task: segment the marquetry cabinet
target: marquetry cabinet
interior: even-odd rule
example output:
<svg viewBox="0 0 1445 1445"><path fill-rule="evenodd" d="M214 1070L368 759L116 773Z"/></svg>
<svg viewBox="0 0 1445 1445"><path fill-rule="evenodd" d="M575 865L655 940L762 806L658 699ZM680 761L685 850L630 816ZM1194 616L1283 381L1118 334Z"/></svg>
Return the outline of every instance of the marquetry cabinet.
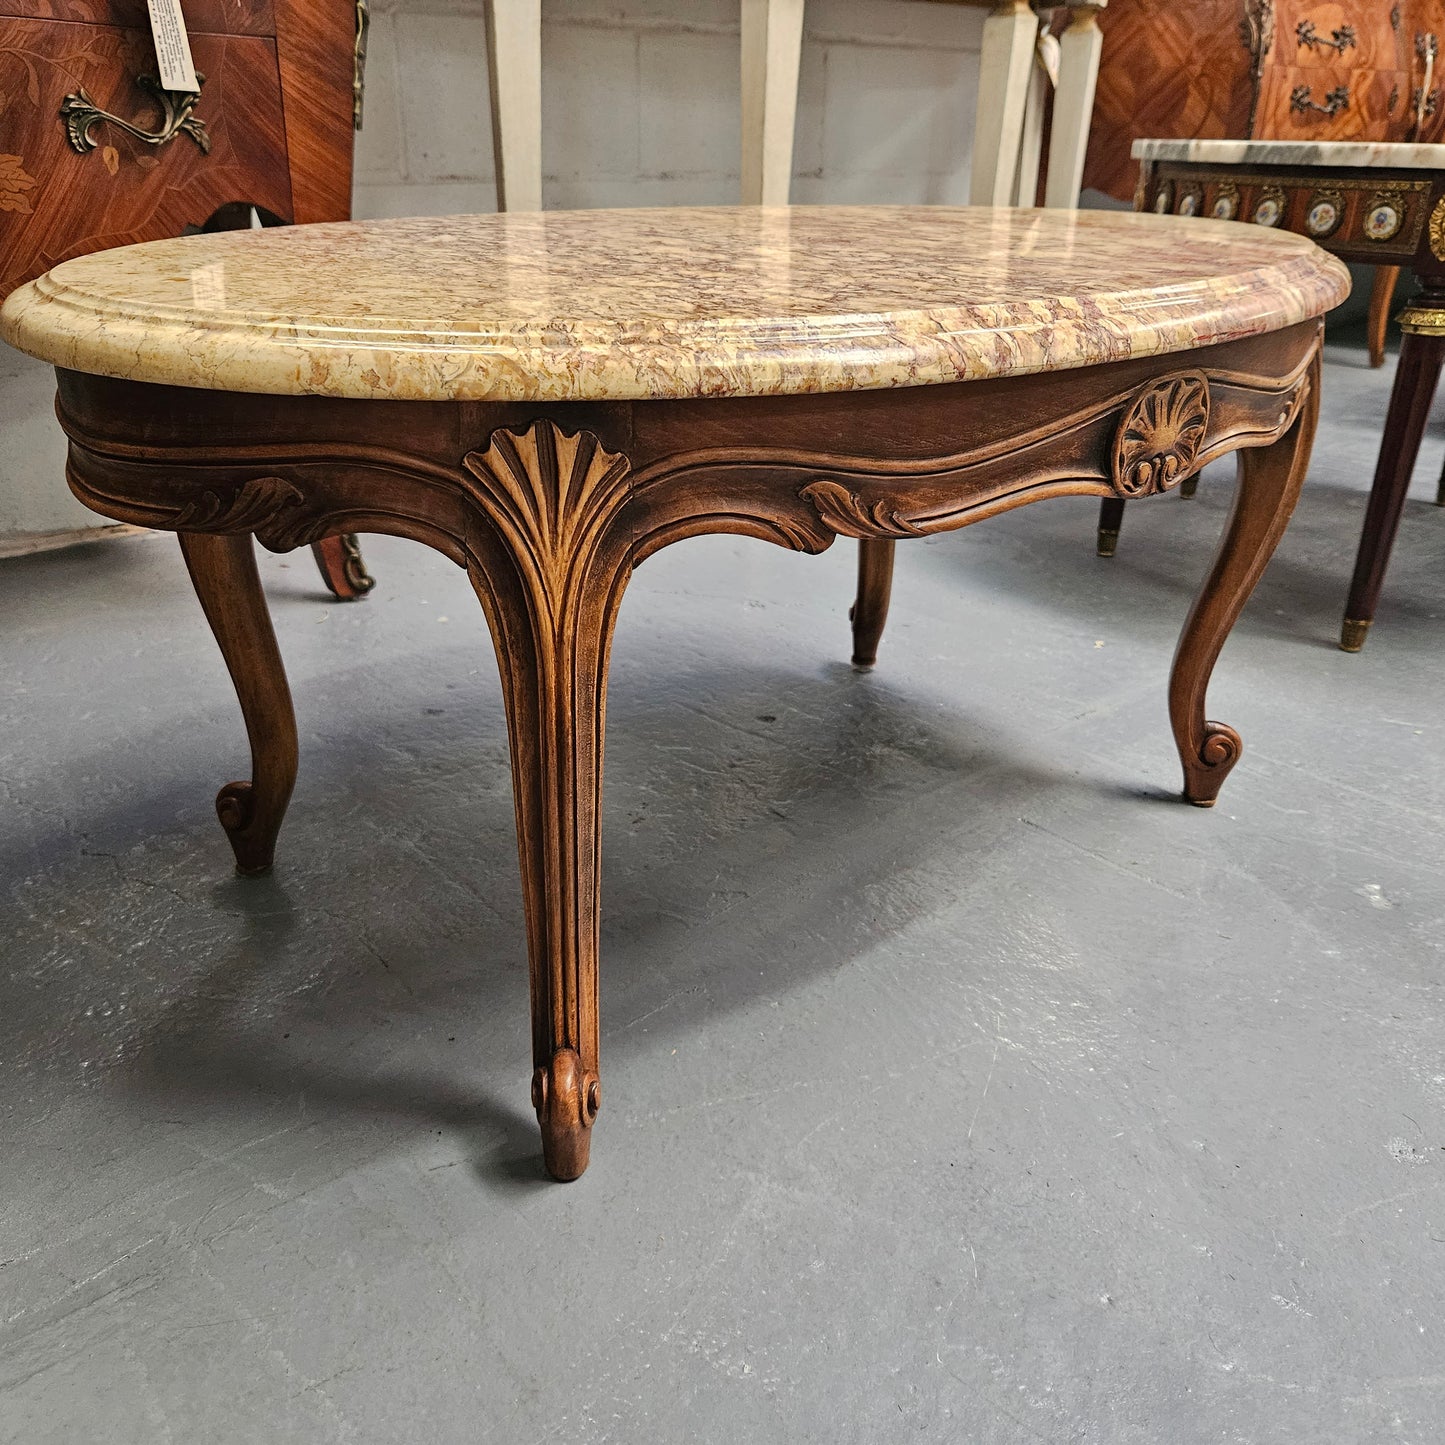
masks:
<svg viewBox="0 0 1445 1445"><path fill-rule="evenodd" d="M1105 38L1083 183L1128 201L1134 194L1139 170L1130 153L1134 141L1143 138L1414 141L1433 142L1445 136L1444 74L1445 0L1188 0L1113 0L1098 19Z"/></svg>
<svg viewBox="0 0 1445 1445"><path fill-rule="evenodd" d="M354 124L359 112L366 0L185 0L184 10L200 91L188 96L160 91L145 0L0 0L0 297L61 262L93 251L181 234L188 229L218 229L250 224L252 206L265 223L332 221L349 218ZM353 543L330 542L322 573L337 595L352 596L369 586Z"/></svg>

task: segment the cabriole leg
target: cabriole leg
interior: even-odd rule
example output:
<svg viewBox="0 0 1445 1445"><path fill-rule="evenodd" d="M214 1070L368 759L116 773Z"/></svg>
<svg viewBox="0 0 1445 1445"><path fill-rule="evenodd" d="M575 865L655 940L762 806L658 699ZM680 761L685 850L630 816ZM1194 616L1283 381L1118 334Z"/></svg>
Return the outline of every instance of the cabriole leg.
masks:
<svg viewBox="0 0 1445 1445"><path fill-rule="evenodd" d="M1184 624L1174 659L1169 692L1171 721L1184 772L1184 797L1198 806L1213 806L1223 782L1243 751L1239 734L1225 724L1205 720L1205 703L1209 679L1220 651L1283 534L1296 503L1307 470L1319 409L1319 355L1312 369L1309 393L1288 433L1268 447L1242 451L1233 507L1209 574Z"/></svg>
<svg viewBox="0 0 1445 1445"><path fill-rule="evenodd" d="M216 798L217 813L233 847L239 874L260 875L272 867L275 843L295 781L298 756L296 724L288 683L258 574L252 536L179 533L179 541L195 589L234 682L246 726L252 754L252 779L226 784Z"/></svg>
<svg viewBox="0 0 1445 1445"><path fill-rule="evenodd" d="M469 574L488 618L497 651L507 715L530 966L534 1069L531 1096L541 1128L546 1169L556 1180L576 1180L588 1165L592 1126L600 1106L598 978L601 784L607 662L613 628L629 568L630 531L619 520L628 498L627 464L586 432L571 436L544 420L524 432L498 431L485 452L469 454L466 464L476 480L474 498L484 521L475 528Z"/></svg>
<svg viewBox="0 0 1445 1445"><path fill-rule="evenodd" d="M878 647L888 614L896 543L891 539L866 539L859 542L858 590L856 600L849 613L853 632L853 667L867 670L876 664Z"/></svg>

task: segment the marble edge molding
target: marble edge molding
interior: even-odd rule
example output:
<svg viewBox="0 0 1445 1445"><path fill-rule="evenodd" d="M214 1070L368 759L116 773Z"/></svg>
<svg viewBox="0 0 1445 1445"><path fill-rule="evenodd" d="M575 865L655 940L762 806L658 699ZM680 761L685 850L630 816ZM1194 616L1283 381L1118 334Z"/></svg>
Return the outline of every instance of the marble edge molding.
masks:
<svg viewBox="0 0 1445 1445"><path fill-rule="evenodd" d="M1304 241L1273 264L1162 288L901 311L759 320L650 321L631 333L616 323L572 324L561 342L554 326L495 333L316 325L262 318L202 320L198 312L155 306L130 315L115 301L69 287L50 274L15 291L0 311L0 337L19 349L64 369L142 382L212 390L371 399L532 402L664 399L813 393L951 383L1059 370L1178 352L1278 330L1321 315L1349 294L1349 273L1339 261Z"/></svg>
<svg viewBox="0 0 1445 1445"><path fill-rule="evenodd" d="M1134 140L1131 150L1132 159L1141 160L1230 164L1267 164L1396 169L1445 169L1445 144L1423 144L1400 142L1303 141L1219 139L1163 139L1143 138Z"/></svg>

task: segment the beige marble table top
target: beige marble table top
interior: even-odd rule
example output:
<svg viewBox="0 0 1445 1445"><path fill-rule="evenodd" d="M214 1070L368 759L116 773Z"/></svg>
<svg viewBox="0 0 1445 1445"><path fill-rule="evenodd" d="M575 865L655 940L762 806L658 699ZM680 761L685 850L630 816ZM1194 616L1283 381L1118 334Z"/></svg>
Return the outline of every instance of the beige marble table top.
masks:
<svg viewBox="0 0 1445 1445"><path fill-rule="evenodd" d="M1345 268L1301 236L1228 223L1124 213L929 207L714 208L527 213L318 225L202 235L106 251L70 261L12 294L0 315L0 337L62 368L140 381L232 391L372 398L542 401L782 394L943 383L1062 369L1176 351L1276 330L1321 314L1349 293Z"/></svg>
<svg viewBox="0 0 1445 1445"><path fill-rule="evenodd" d="M1139 139L1134 142L1131 153L1134 159L1191 163L1348 167L1391 169L1445 169L1445 145L1386 142L1196 139Z"/></svg>

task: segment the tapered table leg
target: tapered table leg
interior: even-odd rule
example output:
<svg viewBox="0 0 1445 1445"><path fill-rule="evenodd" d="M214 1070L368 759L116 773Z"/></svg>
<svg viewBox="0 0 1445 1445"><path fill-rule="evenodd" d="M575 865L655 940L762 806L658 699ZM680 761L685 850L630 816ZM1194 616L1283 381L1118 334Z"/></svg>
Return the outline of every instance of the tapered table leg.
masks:
<svg viewBox="0 0 1445 1445"><path fill-rule="evenodd" d="M1445 291L1428 290L1401 315L1403 339L1381 447L1342 626L1340 645L1344 651L1358 652L1363 646L1378 605L1384 578L1422 438L1445 357Z"/></svg>
<svg viewBox="0 0 1445 1445"><path fill-rule="evenodd" d="M1125 513L1126 502L1123 498L1107 497L1101 501L1097 527L1096 550L1098 556L1108 558L1115 555Z"/></svg>
<svg viewBox="0 0 1445 1445"><path fill-rule="evenodd" d="M896 543L890 539L866 539L859 542L858 590L856 600L850 612L853 634L853 666L866 670L876 664L878 648L888 614Z"/></svg>
<svg viewBox="0 0 1445 1445"><path fill-rule="evenodd" d="M1171 721L1184 772L1184 796L1197 806L1212 806L1243 748L1238 732L1225 724L1206 720L1205 705L1209 679L1221 649L1286 529L1305 477L1318 418L1320 365L1317 353L1308 394L1290 430L1270 447L1242 450L1233 508L1208 576L1184 624L1174 658L1169 691Z"/></svg>
<svg viewBox="0 0 1445 1445"><path fill-rule="evenodd" d="M272 866L275 842L296 778L298 754L296 724L288 683L258 574L251 535L182 533L179 541L194 587L234 682L246 726L252 754L252 779L226 784L216 798L217 813L233 847L238 872L244 875L265 874Z"/></svg>

